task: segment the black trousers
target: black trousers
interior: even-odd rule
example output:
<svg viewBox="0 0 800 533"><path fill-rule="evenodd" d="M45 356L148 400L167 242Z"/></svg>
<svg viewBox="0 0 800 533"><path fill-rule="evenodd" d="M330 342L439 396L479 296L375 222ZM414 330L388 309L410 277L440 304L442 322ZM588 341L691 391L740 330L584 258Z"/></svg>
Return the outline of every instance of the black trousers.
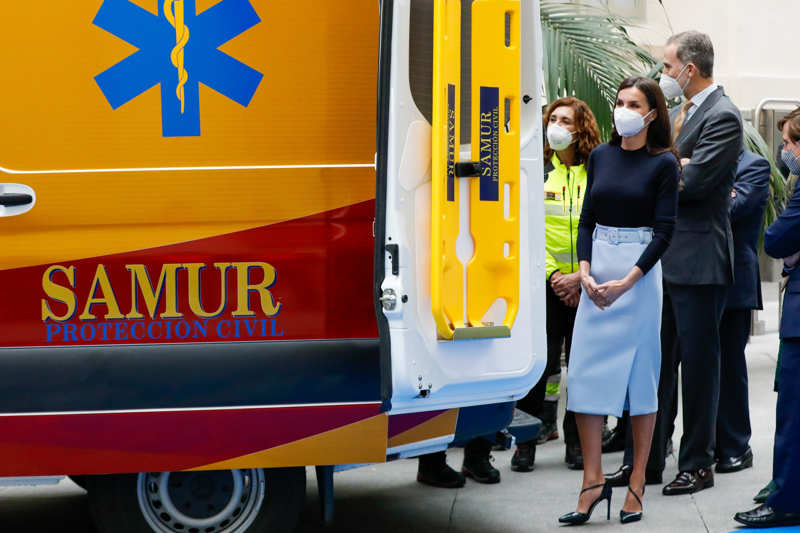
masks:
<svg viewBox="0 0 800 533"><path fill-rule="evenodd" d="M683 402L683 435L681 439L678 462L680 471L694 471L714 465L715 438L720 388L720 325L724 309L726 287L721 285L681 285L665 282L661 338L662 350L661 373L659 387L659 407L648 466L648 470L663 471L665 463L665 448L675 396L679 364L682 369L681 391Z"/></svg>
<svg viewBox="0 0 800 533"><path fill-rule="evenodd" d="M547 344L547 367L542 377L532 390L523 398L517 402L517 407L529 414L541 418L544 404L547 382L547 378L561 372L561 355L563 346L568 364L572 339L572 335L577 309L565 305L555 293L548 281L546 291L546 322ZM563 426L564 439L567 445L579 445L579 438L574 413L566 410Z"/></svg>
<svg viewBox="0 0 800 533"><path fill-rule="evenodd" d="M748 376L745 354L745 349L750 335L752 310L747 309L725 309L720 326L721 364L719 407L716 429L716 444L715 453L717 458L728 458L741 456L748 448L751 435L751 428L749 411Z"/></svg>
<svg viewBox="0 0 800 533"><path fill-rule="evenodd" d="M767 500L766 504L781 512L800 513L800 454L796 453L797 445L800 440L800 339L783 339L778 390L777 412L773 467L773 478L778 488Z"/></svg>

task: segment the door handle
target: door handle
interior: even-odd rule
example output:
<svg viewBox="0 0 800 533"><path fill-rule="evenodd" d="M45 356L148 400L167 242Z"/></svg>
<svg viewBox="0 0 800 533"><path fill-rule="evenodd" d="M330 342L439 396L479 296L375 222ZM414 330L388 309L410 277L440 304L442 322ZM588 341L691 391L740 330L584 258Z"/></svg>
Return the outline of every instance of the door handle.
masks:
<svg viewBox="0 0 800 533"><path fill-rule="evenodd" d="M31 210L35 205L37 201L37 195L33 188L24 184L12 183L0 183L0 218L17 216L25 213Z"/></svg>
<svg viewBox="0 0 800 533"><path fill-rule="evenodd" d="M33 196L29 194L11 193L7 193L3 194L0 194L0 205L5 207L22 206L29 204L33 202Z"/></svg>

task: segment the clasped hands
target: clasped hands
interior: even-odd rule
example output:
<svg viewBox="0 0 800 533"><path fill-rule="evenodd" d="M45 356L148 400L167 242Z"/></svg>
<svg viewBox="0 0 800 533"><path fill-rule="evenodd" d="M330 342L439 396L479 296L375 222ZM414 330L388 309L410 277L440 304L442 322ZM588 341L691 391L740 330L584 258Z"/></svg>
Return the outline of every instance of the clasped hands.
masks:
<svg viewBox="0 0 800 533"><path fill-rule="evenodd" d="M602 310L614 303L620 296L630 289L631 285L628 280L614 280L598 285L592 276L587 273L581 273L581 283L589 298L594 302L596 306Z"/></svg>
<svg viewBox="0 0 800 533"><path fill-rule="evenodd" d="M578 272L571 274L563 274L559 271L555 271L550 278L550 283L552 288L555 293L561 300L564 304L570 307L577 307L580 299L580 292L581 274Z"/></svg>

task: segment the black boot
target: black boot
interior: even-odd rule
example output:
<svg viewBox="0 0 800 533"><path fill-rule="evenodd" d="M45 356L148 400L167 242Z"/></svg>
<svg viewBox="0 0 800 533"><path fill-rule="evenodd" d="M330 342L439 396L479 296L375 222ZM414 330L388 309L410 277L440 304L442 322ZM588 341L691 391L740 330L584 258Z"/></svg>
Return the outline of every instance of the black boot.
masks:
<svg viewBox="0 0 800 533"><path fill-rule="evenodd" d="M436 487L445 488L458 488L463 487L465 483L465 476L451 468L446 462L446 453L443 451L435 453L423 455L419 457L417 481L421 483Z"/></svg>
<svg viewBox="0 0 800 533"><path fill-rule="evenodd" d="M511 470L519 472L529 472L533 470L534 466L536 451L536 441L528 441L530 442L519 443L511 461Z"/></svg>
<svg viewBox="0 0 800 533"><path fill-rule="evenodd" d="M500 472L492 466L491 462L493 459L490 453L491 447L491 443L485 439L481 438L476 438L466 444L464 451L464 459L462 467L462 473L480 483L493 484L500 482Z"/></svg>

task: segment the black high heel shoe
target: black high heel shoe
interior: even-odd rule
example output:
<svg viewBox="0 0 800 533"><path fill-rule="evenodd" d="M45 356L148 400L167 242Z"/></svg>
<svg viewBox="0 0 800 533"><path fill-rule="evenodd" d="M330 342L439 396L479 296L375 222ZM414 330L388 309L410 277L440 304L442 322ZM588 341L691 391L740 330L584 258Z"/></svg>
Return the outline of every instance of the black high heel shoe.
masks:
<svg viewBox="0 0 800 533"><path fill-rule="evenodd" d="M588 521L591 516L596 505L603 500L607 500L608 504L607 513L607 520L610 520L610 512L612 489L611 485L606 481L605 483L596 485L583 489L580 494L582 494L587 491L602 487L601 494L591 504L587 513L573 512L563 515L558 519L560 523L575 525L580 525Z"/></svg>
<svg viewBox="0 0 800 533"><path fill-rule="evenodd" d="M620 523L625 524L640 521L643 515L643 511L633 512L627 512L623 510L620 510ZM628 491L633 494L638 503L643 507L641 500L634 490L628 485ZM645 488L643 485L642 490L642 497L644 496Z"/></svg>

